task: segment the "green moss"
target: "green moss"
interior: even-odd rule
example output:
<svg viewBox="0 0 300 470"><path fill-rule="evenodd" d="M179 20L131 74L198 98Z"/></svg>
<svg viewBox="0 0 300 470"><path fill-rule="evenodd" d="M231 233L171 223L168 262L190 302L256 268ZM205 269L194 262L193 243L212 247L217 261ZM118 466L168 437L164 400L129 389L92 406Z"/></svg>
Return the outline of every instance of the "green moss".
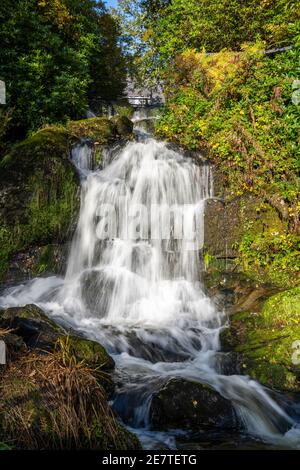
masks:
<svg viewBox="0 0 300 470"><path fill-rule="evenodd" d="M244 312L232 315L230 329L223 334L223 343L241 355L242 370L265 385L275 389L300 391L300 365L293 365L292 356L294 351L293 342L300 339L300 288L298 287L272 296L264 302L260 312Z"/></svg>
<svg viewBox="0 0 300 470"><path fill-rule="evenodd" d="M12 450L12 447L10 445L3 443L5 442L0 442L0 448L1 452L3 450Z"/></svg>
<svg viewBox="0 0 300 470"><path fill-rule="evenodd" d="M134 109L131 105L127 104L121 105L123 104L118 104L114 106L114 108L116 112L119 116L124 116L128 118L129 119L131 119L134 113Z"/></svg>
<svg viewBox="0 0 300 470"><path fill-rule="evenodd" d="M18 449L93 449L102 450L117 449L122 450L139 449L140 445L137 438L116 422L107 402L107 395L101 386L97 383L95 373L86 364L80 361L68 360L65 356L65 351L61 350L49 355L39 355L32 352L25 357L16 357L13 363L9 364L2 374L0 386L1 395L0 406L0 440L12 444Z"/></svg>
<svg viewBox="0 0 300 470"><path fill-rule="evenodd" d="M89 340L75 336L68 336L67 339L71 354L74 354L78 361L83 361L90 367L100 367L103 369L107 369L109 370L114 368L114 363L113 359L109 356L107 352L103 346L97 342Z"/></svg>
<svg viewBox="0 0 300 470"><path fill-rule="evenodd" d="M106 118L100 117L76 121L71 121L67 123L66 127L69 133L73 135L78 138L88 138L100 144L105 144L115 137L116 129L114 123L110 120Z"/></svg>
<svg viewBox="0 0 300 470"><path fill-rule="evenodd" d="M63 334L64 330L46 315L40 308L33 304L29 304L23 307L12 307L1 311L1 320L8 320L12 322L14 318L23 319L35 320L42 324L47 324L47 326L51 328L51 330L57 333Z"/></svg>
<svg viewBox="0 0 300 470"><path fill-rule="evenodd" d="M37 263L33 267L32 271L35 276L40 275L47 272L51 272L54 273L58 271L60 266L59 260L57 260L57 255L56 251L55 246L50 244L44 246L40 248L40 252L39 257Z"/></svg>
<svg viewBox="0 0 300 470"><path fill-rule="evenodd" d="M117 134L123 137L127 137L131 135L133 130L133 125L132 121L125 116L121 115L122 116L117 116L113 118L113 121L116 127L116 130Z"/></svg>

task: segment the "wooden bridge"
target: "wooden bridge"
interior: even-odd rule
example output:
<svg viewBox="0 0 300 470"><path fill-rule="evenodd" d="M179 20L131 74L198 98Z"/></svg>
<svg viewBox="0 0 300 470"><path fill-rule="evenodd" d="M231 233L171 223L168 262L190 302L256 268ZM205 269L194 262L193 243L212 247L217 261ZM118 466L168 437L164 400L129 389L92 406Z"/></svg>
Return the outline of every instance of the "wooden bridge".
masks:
<svg viewBox="0 0 300 470"><path fill-rule="evenodd" d="M135 108L145 107L152 106L156 104L158 104L156 99L155 101L152 97L146 96L128 96L128 100L131 105Z"/></svg>

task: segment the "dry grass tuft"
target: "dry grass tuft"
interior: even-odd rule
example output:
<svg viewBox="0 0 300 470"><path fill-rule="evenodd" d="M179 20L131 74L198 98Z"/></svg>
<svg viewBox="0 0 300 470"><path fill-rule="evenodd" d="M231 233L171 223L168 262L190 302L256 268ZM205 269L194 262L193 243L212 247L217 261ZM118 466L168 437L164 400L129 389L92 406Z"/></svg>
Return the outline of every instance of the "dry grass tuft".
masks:
<svg viewBox="0 0 300 470"><path fill-rule="evenodd" d="M1 328L0 326L0 339L4 339L6 335L11 333L15 330L8 328Z"/></svg>
<svg viewBox="0 0 300 470"><path fill-rule="evenodd" d="M43 355L32 352L22 356L8 366L4 374L0 389L1 396L0 409L0 439L12 444L17 448L36 449L70 449L74 448L117 449L137 448L137 441L116 422L112 411L107 402L106 392L98 382L97 375L102 372L88 368L83 361L78 362L70 350L67 340L58 345L55 352Z"/></svg>

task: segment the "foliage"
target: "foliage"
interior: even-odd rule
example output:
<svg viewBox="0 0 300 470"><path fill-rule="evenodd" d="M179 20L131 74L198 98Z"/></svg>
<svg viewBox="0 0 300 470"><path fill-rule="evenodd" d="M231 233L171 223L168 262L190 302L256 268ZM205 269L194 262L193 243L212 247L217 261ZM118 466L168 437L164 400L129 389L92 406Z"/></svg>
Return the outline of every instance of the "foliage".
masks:
<svg viewBox="0 0 300 470"><path fill-rule="evenodd" d="M299 239L296 235L299 231L299 181L298 177L300 156L299 149L299 134L300 108L293 103L294 83L299 76L299 47L271 57L265 56L262 52L264 46L258 43L242 47L242 52L238 53L226 50L214 55L208 55L189 50L178 57L169 73L166 90L167 106L157 129L158 134L177 143L194 149L209 148L211 160L217 165L223 176L227 198L241 197L250 193L259 197L277 210L281 217L287 224L287 230L285 234L260 233L254 234L245 227L245 235L240 247L244 267L261 274L263 269L270 271L270 279L280 283L280 279L286 284L290 272L299 273Z"/></svg>
<svg viewBox="0 0 300 470"><path fill-rule="evenodd" d="M217 52L225 48L239 50L243 42L265 41L267 48L287 46L299 40L300 22L300 13L298 0L248 0L241 2L237 0L221 0L217 2L210 0L119 0L122 9L120 14L123 20L124 30L132 51L136 52L135 60L141 79L150 81L162 76L162 71L168 70L169 65L173 63L177 56L189 49L200 51L204 48L210 52Z"/></svg>
<svg viewBox="0 0 300 470"><path fill-rule="evenodd" d="M277 232L271 232L259 232L256 236L246 233L243 238L239 248L241 255L240 264L245 272L264 282L268 281L276 285L285 286L291 286L299 281L300 263L300 244L299 237L293 234L287 233L281 234Z"/></svg>
<svg viewBox="0 0 300 470"><path fill-rule="evenodd" d="M0 78L6 81L8 107L13 109L11 124L15 138L17 129L22 136L28 130L36 129L46 123L62 122L70 118L81 118L91 102L99 98L108 100L123 93L126 76L126 63L119 44L119 28L117 22L108 13L102 1L94 0L10 0L2 0L0 7Z"/></svg>

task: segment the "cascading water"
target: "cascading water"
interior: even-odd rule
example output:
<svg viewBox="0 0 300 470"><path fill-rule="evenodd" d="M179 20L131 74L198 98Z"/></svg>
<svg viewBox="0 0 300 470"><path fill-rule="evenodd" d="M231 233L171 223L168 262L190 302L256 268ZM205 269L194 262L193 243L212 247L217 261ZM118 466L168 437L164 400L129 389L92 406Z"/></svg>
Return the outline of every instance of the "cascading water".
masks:
<svg viewBox="0 0 300 470"><path fill-rule="evenodd" d="M72 149L71 156L72 161L78 170L81 176L86 177L91 170L92 170L94 165L94 161L93 148L90 142L84 140L79 144L78 144Z"/></svg>
<svg viewBox="0 0 300 470"><path fill-rule="evenodd" d="M296 447L300 446L300 434L295 422L258 383L245 376L225 374L221 366L227 354L220 352L219 333L226 325L226 316L218 310L205 293L201 281L201 262L198 249L203 239L203 209L205 199L212 197L212 178L209 166L205 162L198 165L162 143L150 138L143 141L131 142L108 159L103 170L92 171L90 148L84 145L73 153L73 160L83 176L80 216L69 259L65 278L36 279L24 285L8 289L0 299L0 306L4 307L36 303L58 321L71 325L90 338L101 342L114 357L116 364L116 379L118 386L114 400L114 407L127 425L138 434L145 446L151 448L162 443L165 447L174 448L176 434L151 432L149 418L150 397L171 377L180 377L209 385L233 403L241 425L248 433L279 446ZM165 217L164 209L170 207L184 207L184 213L197 219L197 245L191 248L190 239L175 237L175 216ZM151 217L157 222L169 223L171 237L152 236ZM113 208L110 219L105 216Z"/></svg>

